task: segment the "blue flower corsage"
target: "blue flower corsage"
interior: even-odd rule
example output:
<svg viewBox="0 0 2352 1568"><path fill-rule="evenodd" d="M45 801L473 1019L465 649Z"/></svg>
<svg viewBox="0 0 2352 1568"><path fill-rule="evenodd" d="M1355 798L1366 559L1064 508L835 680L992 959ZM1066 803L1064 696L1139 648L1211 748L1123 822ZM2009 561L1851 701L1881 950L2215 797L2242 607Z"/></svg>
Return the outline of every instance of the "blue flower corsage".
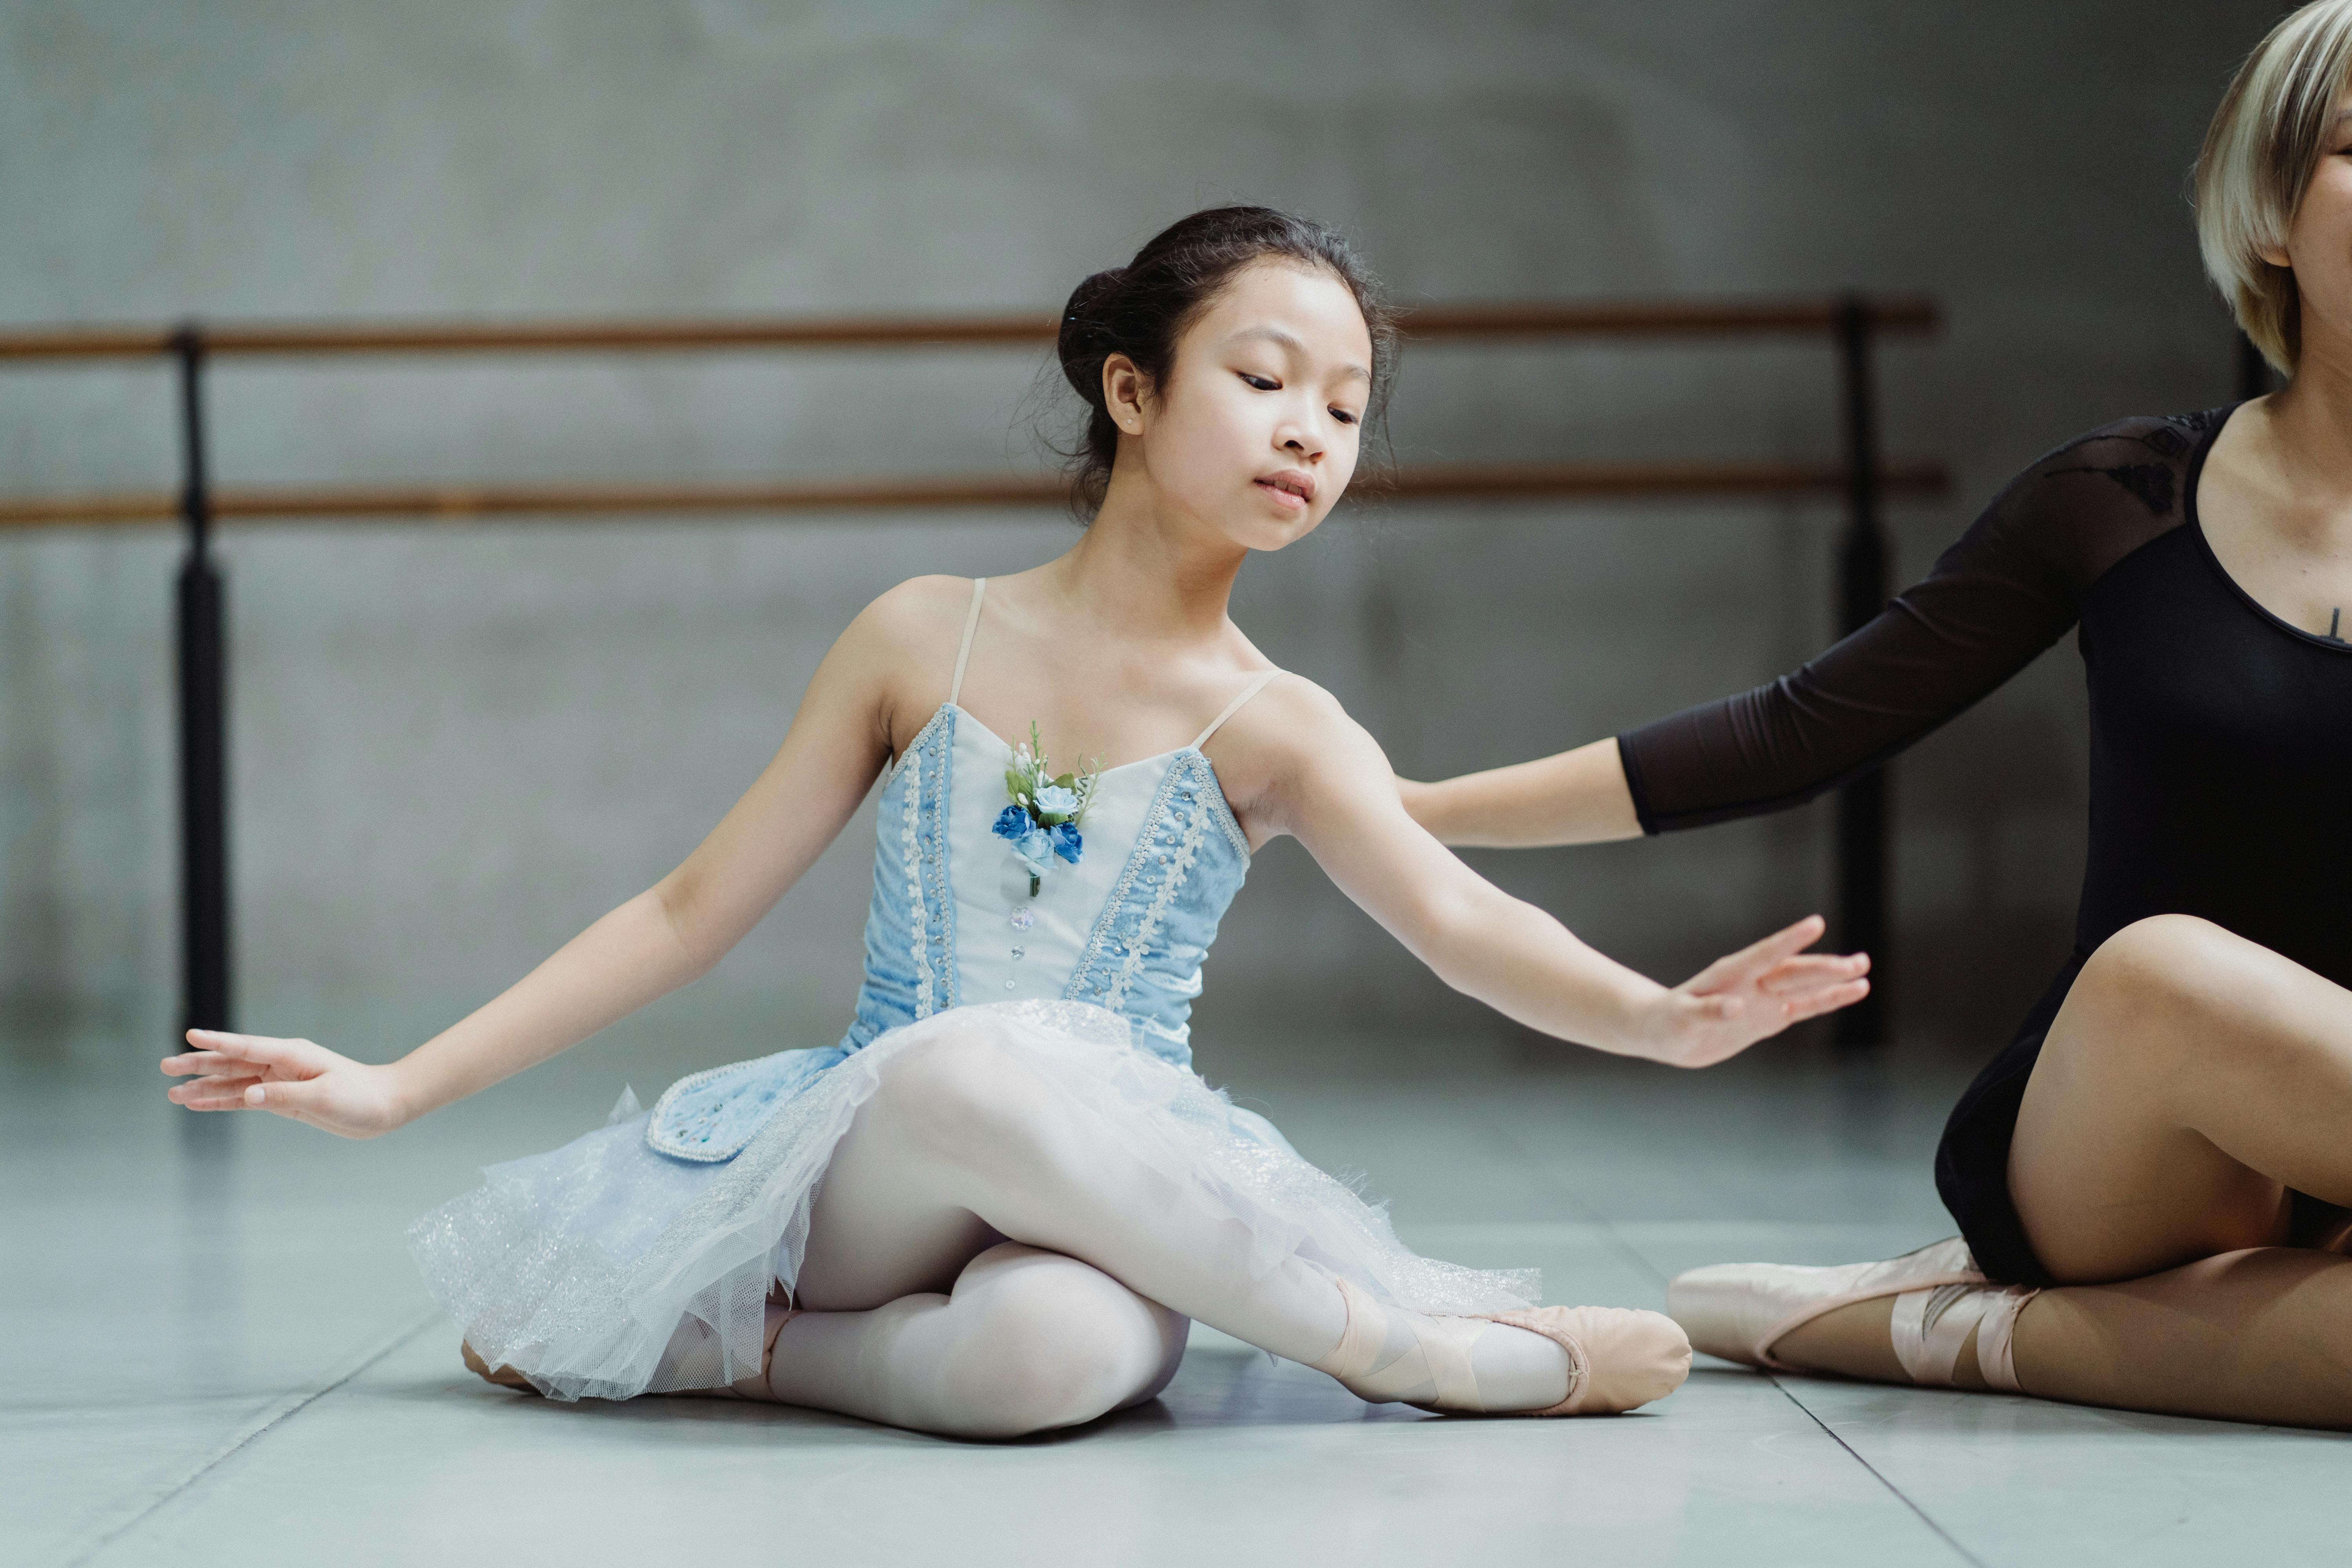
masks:
<svg viewBox="0 0 2352 1568"><path fill-rule="evenodd" d="M1097 768L1087 767L1078 772L1052 775L1034 721L1029 742L1015 749L1013 763L1004 774L1010 801L992 826L992 833L1008 840L1015 856L1029 868L1031 897L1038 895L1044 874L1055 856L1074 866L1081 861L1084 840L1078 827L1089 805L1100 775Z"/></svg>

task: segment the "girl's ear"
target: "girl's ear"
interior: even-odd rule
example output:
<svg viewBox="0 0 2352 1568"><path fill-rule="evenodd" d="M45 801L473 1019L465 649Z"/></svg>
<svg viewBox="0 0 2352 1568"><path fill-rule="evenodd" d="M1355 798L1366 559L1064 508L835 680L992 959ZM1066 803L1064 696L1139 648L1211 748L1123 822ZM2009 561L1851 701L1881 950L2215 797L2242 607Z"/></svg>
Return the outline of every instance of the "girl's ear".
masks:
<svg viewBox="0 0 2352 1568"><path fill-rule="evenodd" d="M1114 353L1106 357L1102 369L1104 400L1107 411L1122 434L1140 436L1143 431L1143 406L1147 387L1146 378L1133 361L1124 353Z"/></svg>

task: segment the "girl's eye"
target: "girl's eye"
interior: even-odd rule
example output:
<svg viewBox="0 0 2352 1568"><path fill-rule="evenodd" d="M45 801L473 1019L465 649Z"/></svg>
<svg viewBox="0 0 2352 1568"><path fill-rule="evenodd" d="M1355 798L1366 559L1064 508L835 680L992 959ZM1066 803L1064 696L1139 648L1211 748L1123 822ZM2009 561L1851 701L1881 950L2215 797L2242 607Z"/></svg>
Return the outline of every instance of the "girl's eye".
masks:
<svg viewBox="0 0 2352 1568"><path fill-rule="evenodd" d="M1328 411L1341 424L1351 425L1358 423L1358 416L1344 409L1334 407Z"/></svg>
<svg viewBox="0 0 2352 1568"><path fill-rule="evenodd" d="M1279 384L1272 379L1245 373L1236 373L1244 382L1258 391L1272 391L1279 389Z"/></svg>

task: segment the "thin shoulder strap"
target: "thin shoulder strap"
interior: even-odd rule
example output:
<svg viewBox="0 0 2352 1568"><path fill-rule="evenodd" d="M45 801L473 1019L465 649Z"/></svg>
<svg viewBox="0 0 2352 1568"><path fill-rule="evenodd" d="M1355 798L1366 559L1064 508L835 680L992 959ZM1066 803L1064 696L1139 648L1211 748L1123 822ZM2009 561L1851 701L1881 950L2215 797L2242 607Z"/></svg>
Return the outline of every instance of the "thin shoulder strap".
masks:
<svg viewBox="0 0 2352 1568"><path fill-rule="evenodd" d="M981 610L987 579L980 576L974 579L971 600L963 629L951 682L949 704L952 706L958 702Z"/></svg>
<svg viewBox="0 0 2352 1568"><path fill-rule="evenodd" d="M1252 680L1200 734L1187 749L1196 750L1202 746L1229 719L1261 691L1264 688L1283 672L1277 668L1264 672Z"/></svg>

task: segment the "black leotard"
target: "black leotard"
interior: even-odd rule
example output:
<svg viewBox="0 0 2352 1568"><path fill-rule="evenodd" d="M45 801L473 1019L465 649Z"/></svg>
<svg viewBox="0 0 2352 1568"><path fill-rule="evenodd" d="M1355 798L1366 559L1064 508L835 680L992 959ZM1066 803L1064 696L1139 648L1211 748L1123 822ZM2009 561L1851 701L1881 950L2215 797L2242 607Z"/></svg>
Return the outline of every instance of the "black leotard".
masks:
<svg viewBox="0 0 2352 1568"><path fill-rule="evenodd" d="M1937 1155L1937 1187L1987 1273L2022 1283L2050 1283L2011 1205L2005 1172L2018 1107L2045 1033L2087 954L2132 921L2168 911L2202 916L2342 984L2352 984L2352 645L2298 630L2261 608L2220 566L2197 523L2195 489L2204 459L2230 409L2108 425L2045 456L2003 490L1929 574L1867 625L1790 676L1618 737L1641 825L1654 833L1769 811L1805 801L1879 764L1994 689L2079 622L2091 717L2089 846L2074 952L2011 1042L1980 1073L1954 1110Z"/></svg>

